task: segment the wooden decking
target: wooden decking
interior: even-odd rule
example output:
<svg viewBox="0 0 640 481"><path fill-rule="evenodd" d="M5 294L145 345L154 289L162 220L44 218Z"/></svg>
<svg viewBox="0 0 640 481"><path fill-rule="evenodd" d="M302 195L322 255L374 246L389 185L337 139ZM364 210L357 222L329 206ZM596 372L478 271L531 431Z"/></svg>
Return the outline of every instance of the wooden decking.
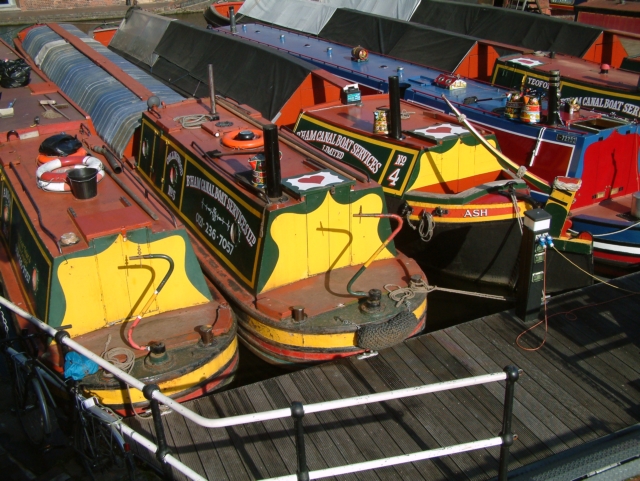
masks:
<svg viewBox="0 0 640 481"><path fill-rule="evenodd" d="M286 407L293 401L311 403L502 371L507 364L514 364L524 371L516 387L513 428L519 439L512 445L511 470L640 422L640 296L601 285L557 297L550 304L548 312L549 329L544 346L535 351L524 351L514 341L525 328L509 311L417 337L366 360L349 359L324 365L214 395L187 404L206 417L223 417ZM308 416L304 416L308 465L311 470L375 459L497 436L501 428L504 382ZM183 462L210 480L251 480L296 473L296 464L292 419L286 419L208 431L173 413L163 416L169 444ZM387 480L485 480L497 475L499 448L490 449L345 476L338 479ZM640 293L640 275L632 275L612 282L623 289ZM538 345L544 336L543 324L521 342L529 346ZM149 435L153 423L132 419L130 425Z"/></svg>

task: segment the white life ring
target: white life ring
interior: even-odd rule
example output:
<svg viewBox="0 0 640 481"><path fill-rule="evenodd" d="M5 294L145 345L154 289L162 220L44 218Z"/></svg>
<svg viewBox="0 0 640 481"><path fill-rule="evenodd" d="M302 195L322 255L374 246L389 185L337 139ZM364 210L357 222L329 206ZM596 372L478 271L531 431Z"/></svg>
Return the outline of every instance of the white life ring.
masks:
<svg viewBox="0 0 640 481"><path fill-rule="evenodd" d="M90 156L84 157L70 157L52 160L40 165L36 171L37 183L38 187L46 191L57 192L66 192L70 191L70 186L67 182L67 176L66 172L56 173L52 171L64 167L71 166L75 169L94 168L98 171L97 178L97 182L101 181L105 174L102 162L97 158Z"/></svg>

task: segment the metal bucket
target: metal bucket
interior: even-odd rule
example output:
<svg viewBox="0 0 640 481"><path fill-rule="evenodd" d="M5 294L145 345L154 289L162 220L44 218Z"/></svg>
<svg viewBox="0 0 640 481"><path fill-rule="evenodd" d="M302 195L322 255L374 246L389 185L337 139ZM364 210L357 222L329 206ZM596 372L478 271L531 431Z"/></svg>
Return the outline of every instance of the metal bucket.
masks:
<svg viewBox="0 0 640 481"><path fill-rule="evenodd" d="M523 105L523 100L519 92L513 92L509 94L504 113L505 117L512 119L519 119Z"/></svg>
<svg viewBox="0 0 640 481"><path fill-rule="evenodd" d="M79 169L73 169L67 172L67 177L71 190L71 191L75 198L80 199L89 199L95 197L97 194L97 180L98 170L94 168L83 168Z"/></svg>
<svg viewBox="0 0 640 481"><path fill-rule="evenodd" d="M535 97L529 97L523 106L520 116L521 121L525 123L540 123L540 114L541 110L539 100Z"/></svg>

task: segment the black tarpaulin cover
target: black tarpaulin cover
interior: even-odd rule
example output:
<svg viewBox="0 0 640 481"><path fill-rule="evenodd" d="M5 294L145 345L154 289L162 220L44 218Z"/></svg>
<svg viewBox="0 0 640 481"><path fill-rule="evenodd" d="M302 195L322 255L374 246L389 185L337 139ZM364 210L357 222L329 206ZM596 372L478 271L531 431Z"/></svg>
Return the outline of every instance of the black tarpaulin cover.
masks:
<svg viewBox="0 0 640 481"><path fill-rule="evenodd" d="M347 9L340 8L336 10L332 17L319 34L320 38L354 46L361 46L373 52L379 53L422 65L452 72L464 59L469 52L476 44L476 39L403 21Z"/></svg>
<svg viewBox="0 0 640 481"><path fill-rule="evenodd" d="M410 19L413 22L462 34L535 50L552 51L582 57L600 36L603 30L586 25L532 13L483 5L477 5L441 0L423 0Z"/></svg>
<svg viewBox="0 0 640 481"><path fill-rule="evenodd" d="M153 74L177 89L196 97L209 97L207 64L213 64L215 92L258 110L266 119L273 119L305 79L315 68L309 64L295 58L241 39L190 25L175 20L170 24L155 50L159 57L152 69Z"/></svg>

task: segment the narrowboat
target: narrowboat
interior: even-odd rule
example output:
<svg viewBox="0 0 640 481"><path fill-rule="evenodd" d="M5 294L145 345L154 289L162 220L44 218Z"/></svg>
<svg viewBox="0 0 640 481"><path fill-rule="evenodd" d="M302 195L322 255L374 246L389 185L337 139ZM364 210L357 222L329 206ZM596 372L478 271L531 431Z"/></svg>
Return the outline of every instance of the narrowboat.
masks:
<svg viewBox="0 0 640 481"><path fill-rule="evenodd" d="M426 183L429 170L435 177L442 175L441 166L430 166L428 156L442 157L444 151L451 149L452 166L463 165L463 160L454 158L459 155L469 156L469 168L458 171L454 167L447 171L441 186L426 184L419 186L434 194L443 194L443 199L430 198L430 202L458 204L458 210L448 210L445 216L432 216L429 209L414 221L429 225L433 222L441 224L431 246L427 246L413 229L407 226L403 232L411 232L408 238L417 241L413 248L420 260L435 268L450 274L485 282L513 283L515 259L520 241L519 219L523 214L527 202L514 205L511 196L494 195L490 202L483 189L503 190L501 186L512 188L514 195L528 195L526 183L512 176L503 177L501 167L490 152L482 146L453 118L444 115L430 119L427 111L419 120L411 122L415 129L438 128L436 124L450 122L454 133L443 145L433 145L428 138L413 141L416 148L430 150L429 154L402 169L388 165L392 157L380 157L366 166L355 159L351 167L362 169L369 176L383 185L389 203L398 214L405 190L414 182L408 179L420 171L424 177L419 180ZM210 61L217 73L216 89L239 101L253 106L280 126L290 126L294 124L303 105L291 99L306 99L308 107L324 103L329 98L323 93L314 91L302 83L293 93L283 95L285 83L278 78L283 76L289 86L298 84L294 80L301 65L290 56L238 39L245 31L244 25L238 28L238 35L225 35L216 30L206 31L175 21L170 23L154 49L156 57L149 67L160 78L183 91L202 91L203 78L201 66ZM255 90L229 79L243 79L258 74L274 80L268 104ZM145 36L143 31L132 31L126 21L121 28L123 40ZM502 209L499 217L493 210L491 217L485 215L483 199ZM231 65L227 60L228 51L245 60L241 65ZM366 86L354 87L344 83L341 93L348 98L351 89L365 91ZM333 77L325 72L313 71L317 84ZM590 269L590 245L587 250L578 254L582 258L586 268ZM481 187L478 191L469 191L473 186L496 181L494 185ZM127 53L139 56L135 47L123 45ZM337 149L324 153L339 161ZM426 239L431 238L430 228L422 227ZM179 53L186 49L193 53L188 59ZM383 106L388 103L385 96L375 98ZM413 104L407 110L430 110ZM559 285L575 286L562 277ZM503 255L496 254L504 245L508 245ZM463 140L456 143L457 133L462 134ZM431 138L437 144L441 144L443 139ZM368 147L363 147L362 153L371 152ZM119 42L118 33L111 45ZM373 119L364 116L363 123ZM365 134L372 136L369 126ZM385 173L394 177L386 180ZM140 14L135 11L131 18ZM452 185L457 195L451 192Z"/></svg>
<svg viewBox="0 0 640 481"><path fill-rule="evenodd" d="M612 30L627 32L634 34L640 34L640 5L637 1L604 0L588 0L579 3L575 6L576 18L576 22Z"/></svg>
<svg viewBox="0 0 640 481"><path fill-rule="evenodd" d="M145 196L145 189L117 162L106 162L111 153L98 136L92 120L72 99L57 88L33 63L27 62L3 42L0 47L3 63L31 70L28 84L0 88L3 98L0 110L0 212L0 273L5 293L10 300L99 355L126 367L131 375L148 383L156 383L164 393L180 401L196 398L231 382L238 363L236 318L228 303L202 273L187 231L158 202ZM73 374L74 361L70 361L56 342L33 331L40 359L61 375L78 381L86 396L95 396L103 403L124 414L146 409L147 400L139 390L127 389L96 367L79 365L86 375ZM17 316L13 321L18 332L33 326Z"/></svg>
<svg viewBox="0 0 640 481"><path fill-rule="evenodd" d="M630 213L633 192L638 191L638 158L640 141L637 123L581 108L570 101L558 101L555 115L550 115L547 102L542 99L538 118L533 123L530 116L523 121L521 104L513 94L519 91L456 76L424 66L368 52L366 61L353 60L351 47L264 25L247 24L240 28L236 35L296 56L352 81L384 92L388 91L388 75L398 74L403 98L443 112L452 112L442 96L449 101L476 126L494 133L502 153L525 170L552 184L557 177L581 178L581 185L571 206L570 223L578 219L578 208L598 205L609 200L616 200ZM597 243L594 249L597 270L608 263L603 243ZM548 194L529 182L534 198L543 203L548 202ZM639 267L640 258L630 253L625 259L628 267ZM624 240L640 248L640 236L635 237L635 232L627 232L626 237L633 233L634 241ZM612 222L611 232L618 231L619 221ZM607 240L614 243L617 236L610 236Z"/></svg>
<svg viewBox="0 0 640 481"><path fill-rule="evenodd" d="M607 63L600 64L553 52L535 52L537 53L509 55L499 58L495 63L492 79L494 85L512 89L524 88L529 91L544 95L548 89L549 79L552 71L560 71L560 90L561 100L566 103L570 100L584 108L601 112L606 115L637 121L640 117L640 92L638 91L639 77L638 73L612 67Z"/></svg>
<svg viewBox="0 0 640 481"><path fill-rule="evenodd" d="M124 143L117 135L110 142L124 147L118 153L160 200L188 226L196 255L207 278L222 292L238 316L238 335L247 347L268 362L285 365L310 364L356 354L367 354L397 343L423 330L426 316L426 278L416 262L396 252L392 239L404 220L387 214L382 188L356 170L317 155L301 153L297 137L279 138L277 127L248 106L218 99L213 107L193 98L177 102L165 102L156 96L147 99L145 112L136 111L140 124ZM139 92L140 86L130 66L107 57L115 54L97 43L83 41L83 33L64 27L48 25L31 28L19 44L32 58L41 59L45 72L57 73L56 56L68 57L72 48L84 50L94 62L106 84L119 83ZM108 109L95 111L99 121L112 126L123 107L112 105ZM326 74L303 81L302 92L327 80ZM83 89L69 81L70 96L84 103ZM321 93L324 98L338 97L342 89L329 84ZM108 103L109 97L102 97L100 103Z"/></svg>
<svg viewBox="0 0 640 481"><path fill-rule="evenodd" d="M230 23L230 17L233 11L234 20L238 22L242 21L244 15L237 15L238 11L243 6L243 1L231 1L217 0L210 4L203 12L204 17L208 24L213 27L228 26Z"/></svg>
<svg viewBox="0 0 640 481"><path fill-rule="evenodd" d="M527 172L518 177L518 166L497 153L495 136L486 131L474 132L450 115L428 110L412 102L400 101L396 78L392 77L390 95L364 95L357 104L327 103L304 109L293 128L294 133L318 149L339 160L361 169L383 186L389 209L406 217L407 226L398 237L397 246L405 253L424 265L450 276L460 277L477 282L495 283L514 287L517 283L517 259L521 241L523 212L539 205L531 198L527 181L558 199L560 188L552 194L552 187L541 179ZM584 281L583 275L569 271L550 274L548 284L551 291L567 289ZM577 262L590 266L591 245L589 240L570 242L565 234L562 248L570 247L566 255L575 257ZM391 114L386 131L380 133L379 116L388 109ZM554 225L562 225L567 218L567 208L554 220ZM578 189L566 193L569 206Z"/></svg>

